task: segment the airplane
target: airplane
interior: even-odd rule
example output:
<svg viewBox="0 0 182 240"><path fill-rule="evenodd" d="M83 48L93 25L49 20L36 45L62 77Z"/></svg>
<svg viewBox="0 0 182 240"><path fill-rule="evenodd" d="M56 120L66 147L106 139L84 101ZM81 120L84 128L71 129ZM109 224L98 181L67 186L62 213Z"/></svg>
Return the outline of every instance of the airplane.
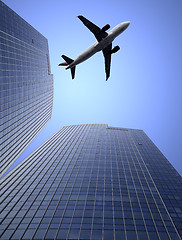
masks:
<svg viewBox="0 0 182 240"><path fill-rule="evenodd" d="M97 41L75 58L77 59L74 60L64 55L62 55L62 59L63 58L65 62L59 64L58 66L66 66L66 70L69 69L71 70L72 79L74 79L75 75L75 70L76 66L86 60L92 56L96 53L102 50L105 59L105 63L106 81L107 81L110 75L111 58L111 54L116 53L120 48L118 45L113 48L112 47L112 43L114 39L124 31L128 27L130 23L129 21L120 23L118 25L108 32L105 32L110 28L110 24L106 24L102 29L97 26L93 23L84 17L80 15L78 17L87 28L93 33L97 40Z"/></svg>

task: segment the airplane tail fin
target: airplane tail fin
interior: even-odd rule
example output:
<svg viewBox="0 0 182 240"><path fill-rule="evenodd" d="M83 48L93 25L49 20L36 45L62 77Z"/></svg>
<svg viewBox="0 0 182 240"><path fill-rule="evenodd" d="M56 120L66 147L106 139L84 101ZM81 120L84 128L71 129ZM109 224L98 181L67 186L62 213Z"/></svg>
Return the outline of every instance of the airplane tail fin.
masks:
<svg viewBox="0 0 182 240"><path fill-rule="evenodd" d="M62 58L67 62L61 63L60 62L59 66L67 66L71 64L74 60L64 55L62 55ZM76 66L74 66L70 68L72 77L73 80L75 76L75 72ZM66 69L68 69L67 67Z"/></svg>

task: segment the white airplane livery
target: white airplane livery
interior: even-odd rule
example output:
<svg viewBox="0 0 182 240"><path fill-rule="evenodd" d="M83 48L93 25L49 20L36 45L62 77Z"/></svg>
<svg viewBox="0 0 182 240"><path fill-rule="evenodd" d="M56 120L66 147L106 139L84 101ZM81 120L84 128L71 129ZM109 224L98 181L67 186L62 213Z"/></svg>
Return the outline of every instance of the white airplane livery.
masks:
<svg viewBox="0 0 182 240"><path fill-rule="evenodd" d="M130 23L129 21L120 23L118 25L108 32L106 32L110 27L109 23L106 25L101 29L97 26L84 17L82 16L78 16L78 17L83 23L95 36L97 40L97 41L85 50L79 55L77 56L75 60L72 59L62 54L62 58L67 62L61 63L60 62L59 66L67 66L66 69L71 69L72 80L75 76L75 70L76 66L86 60L92 56L96 53L102 50L105 60L105 64L106 80L109 78L110 74L111 58L111 54L116 53L120 48L118 45L113 48L112 47L112 43L115 38L119 35L128 27Z"/></svg>

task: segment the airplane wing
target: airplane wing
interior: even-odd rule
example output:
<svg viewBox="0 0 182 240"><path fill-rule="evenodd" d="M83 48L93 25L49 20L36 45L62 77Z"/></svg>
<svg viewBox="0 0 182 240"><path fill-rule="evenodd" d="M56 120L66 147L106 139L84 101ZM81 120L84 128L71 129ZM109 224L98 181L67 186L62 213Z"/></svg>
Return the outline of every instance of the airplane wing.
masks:
<svg viewBox="0 0 182 240"><path fill-rule="evenodd" d="M108 33L104 31L94 24L84 17L82 16L78 16L78 17L83 23L95 36L98 42L99 42L108 35Z"/></svg>
<svg viewBox="0 0 182 240"><path fill-rule="evenodd" d="M110 75L111 58L112 42L111 44L107 46L107 47L103 49L103 53L105 60L105 67L106 77L106 81L107 81Z"/></svg>

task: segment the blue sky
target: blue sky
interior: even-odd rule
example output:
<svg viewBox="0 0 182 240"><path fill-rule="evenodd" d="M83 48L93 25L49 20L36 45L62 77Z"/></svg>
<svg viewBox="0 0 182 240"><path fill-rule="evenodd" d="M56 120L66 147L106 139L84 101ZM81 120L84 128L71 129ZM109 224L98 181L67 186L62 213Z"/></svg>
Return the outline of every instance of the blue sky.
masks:
<svg viewBox="0 0 182 240"><path fill-rule="evenodd" d="M182 0L130 0L126 1L118 0L94 0L90 1L80 0L75 1L45 0L33 0L29 1L21 0L2 0L6 4L46 37L49 43L51 71L54 75L54 101L52 119L22 155L19 161L25 157L62 127L66 125L92 123L106 123L111 126L141 129L146 133L178 171L182 175L182 57ZM57 65L62 61L61 57L62 53L74 59L81 52L95 41L94 35L88 30L76 16L83 15L101 27L108 23L113 27L122 21L130 21L131 23L127 30L115 40L113 45L119 45L121 50L112 56L111 76L107 82L105 80L104 61L102 53L98 53L87 61L77 66L75 80L71 80L70 71L66 71Z"/></svg>

